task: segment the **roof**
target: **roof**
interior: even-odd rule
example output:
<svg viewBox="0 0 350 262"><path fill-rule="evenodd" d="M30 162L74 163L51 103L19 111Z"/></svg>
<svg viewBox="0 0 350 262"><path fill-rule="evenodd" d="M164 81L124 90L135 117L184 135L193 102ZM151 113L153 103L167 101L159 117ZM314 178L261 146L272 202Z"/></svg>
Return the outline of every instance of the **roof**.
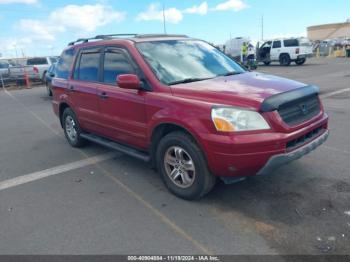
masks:
<svg viewBox="0 0 350 262"><path fill-rule="evenodd" d="M145 42L156 41L169 40L188 39L188 36L184 35L180 35L160 34L111 34L109 35L98 35L94 37L90 38L81 38L69 43L68 46L73 46L77 44L87 43L93 41L97 41L102 40L106 41L121 40L127 40L135 42Z"/></svg>

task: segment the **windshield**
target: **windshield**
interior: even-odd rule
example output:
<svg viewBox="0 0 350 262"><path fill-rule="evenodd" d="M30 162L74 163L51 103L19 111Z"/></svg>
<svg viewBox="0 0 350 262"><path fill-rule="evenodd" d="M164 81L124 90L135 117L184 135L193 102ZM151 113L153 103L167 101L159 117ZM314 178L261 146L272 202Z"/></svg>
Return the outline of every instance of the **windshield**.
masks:
<svg viewBox="0 0 350 262"><path fill-rule="evenodd" d="M49 58L52 64L57 63L58 59L55 57L51 57Z"/></svg>
<svg viewBox="0 0 350 262"><path fill-rule="evenodd" d="M198 81L213 78L220 76L239 74L245 72L245 70L235 62L214 47L202 41L194 40L168 40L166 41L161 41L138 43L137 47L156 75L159 80L165 84L172 85L182 83Z"/></svg>

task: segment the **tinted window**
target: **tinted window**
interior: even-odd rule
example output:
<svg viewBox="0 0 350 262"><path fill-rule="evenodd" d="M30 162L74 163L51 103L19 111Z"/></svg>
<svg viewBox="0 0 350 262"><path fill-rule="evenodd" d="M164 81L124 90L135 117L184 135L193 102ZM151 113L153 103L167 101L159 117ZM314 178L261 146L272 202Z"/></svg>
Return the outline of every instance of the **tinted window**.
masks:
<svg viewBox="0 0 350 262"><path fill-rule="evenodd" d="M288 40L284 40L284 46L287 47L295 47L299 46L299 41L296 39L290 39Z"/></svg>
<svg viewBox="0 0 350 262"><path fill-rule="evenodd" d="M281 48L281 41L274 41L273 44L273 48Z"/></svg>
<svg viewBox="0 0 350 262"><path fill-rule="evenodd" d="M49 57L50 61L52 64L57 63L57 60L59 60L55 57L50 57L50 59Z"/></svg>
<svg viewBox="0 0 350 262"><path fill-rule="evenodd" d="M199 81L205 79L217 77L230 74L237 74L245 72L245 70L224 54L212 46L202 41L192 40L168 40L166 41L161 41L138 43L137 47L160 81L169 85L173 85L182 81Z"/></svg>
<svg viewBox="0 0 350 262"><path fill-rule="evenodd" d="M133 68L123 53L119 52L118 52L109 51L105 53L104 66L104 81L105 83L114 84L116 83L116 79L118 75L123 74L130 74L135 73Z"/></svg>
<svg viewBox="0 0 350 262"><path fill-rule="evenodd" d="M64 51L58 61L56 69L56 76L59 78L68 79L70 71L72 65L74 60L75 50L73 49L69 49L65 51Z"/></svg>
<svg viewBox="0 0 350 262"><path fill-rule="evenodd" d="M100 53L82 53L81 56L78 71L78 79L83 81L87 81L96 82L99 80L98 74L100 61Z"/></svg>
<svg viewBox="0 0 350 262"><path fill-rule="evenodd" d="M10 67L9 66L9 64L0 62L0 68L2 69Z"/></svg>
<svg viewBox="0 0 350 262"><path fill-rule="evenodd" d="M47 59L45 58L31 58L33 59L28 59L27 61L27 65L44 65L48 64Z"/></svg>

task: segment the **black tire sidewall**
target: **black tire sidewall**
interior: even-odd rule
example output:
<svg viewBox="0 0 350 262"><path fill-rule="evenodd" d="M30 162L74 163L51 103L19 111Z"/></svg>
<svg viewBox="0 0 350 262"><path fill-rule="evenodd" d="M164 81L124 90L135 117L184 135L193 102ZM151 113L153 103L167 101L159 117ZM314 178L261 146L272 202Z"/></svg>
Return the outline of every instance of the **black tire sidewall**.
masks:
<svg viewBox="0 0 350 262"><path fill-rule="evenodd" d="M295 63L298 65L303 65L306 61L306 59L298 59L300 60L296 60Z"/></svg>
<svg viewBox="0 0 350 262"><path fill-rule="evenodd" d="M76 117L74 112L69 108L66 108L62 116L62 123L65 135L67 140L72 147L78 147L82 146L83 142L83 140L80 136L80 135L82 131L80 127L79 123ZM66 130L66 124L65 124L67 116L71 116L74 120L76 125L77 137L75 141L72 141L69 137Z"/></svg>
<svg viewBox="0 0 350 262"><path fill-rule="evenodd" d="M202 195L206 187L205 176L211 175L207 168L206 162L200 150L190 139L186 139L186 136L180 136L182 135L177 133L168 135L162 139L158 147L156 155L157 163L157 167L163 181L166 186L172 193L181 198L188 200L192 200L199 199ZM195 180L193 184L188 188L183 189L174 184L169 177L166 172L164 164L164 156L167 150L173 146L179 146L186 150L186 151L191 157L194 163L196 172L195 176Z"/></svg>
<svg viewBox="0 0 350 262"><path fill-rule="evenodd" d="M48 82L46 82L46 85L47 95L51 97L52 96L52 92Z"/></svg>
<svg viewBox="0 0 350 262"><path fill-rule="evenodd" d="M283 54L282 56L281 54L280 61L280 65L285 66L289 66L291 62L289 55L285 54Z"/></svg>

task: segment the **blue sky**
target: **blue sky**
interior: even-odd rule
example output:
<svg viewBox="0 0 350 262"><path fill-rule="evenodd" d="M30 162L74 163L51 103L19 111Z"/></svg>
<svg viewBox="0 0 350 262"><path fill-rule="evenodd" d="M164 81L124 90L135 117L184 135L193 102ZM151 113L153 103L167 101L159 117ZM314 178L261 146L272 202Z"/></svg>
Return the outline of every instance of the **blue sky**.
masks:
<svg viewBox="0 0 350 262"><path fill-rule="evenodd" d="M113 33L163 33L162 12L162 5L166 7L167 33L185 34L218 44L223 43L230 37L242 36L249 37L253 40L259 40L261 36L261 16L264 15L265 33L266 38L297 36L306 35L306 27L324 23L343 22L350 17L350 0L344 0L206 0L133 0L62 0L58 1L48 0L0 0L0 53L4 56L12 56L24 54L28 56L59 54L69 41L82 37Z"/></svg>

